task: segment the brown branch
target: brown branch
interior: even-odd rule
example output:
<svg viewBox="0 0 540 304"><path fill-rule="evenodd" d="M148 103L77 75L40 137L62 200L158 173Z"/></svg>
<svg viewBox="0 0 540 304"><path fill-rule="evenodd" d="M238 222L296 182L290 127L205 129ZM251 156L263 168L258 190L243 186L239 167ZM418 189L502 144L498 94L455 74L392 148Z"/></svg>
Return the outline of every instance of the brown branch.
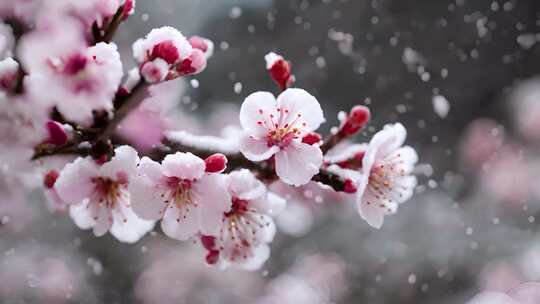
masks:
<svg viewBox="0 0 540 304"><path fill-rule="evenodd" d="M34 160L44 157L60 154L74 154L83 156L90 155L98 158L104 154L111 154L113 146L109 139L113 135L121 121L144 100L144 96L138 96L138 93L145 91L148 84L141 80L133 89L130 94L117 96L113 103L116 109L112 118L100 126L89 128L83 128L75 126L75 130L74 139L66 144L61 146L57 146L45 143L38 145L34 148L34 154L31 159ZM83 148L79 145L83 142L87 142L91 145ZM61 113L56 114L61 116Z"/></svg>
<svg viewBox="0 0 540 304"><path fill-rule="evenodd" d="M267 182L272 182L278 179L273 165L272 160L260 162L253 162L247 159L240 153L227 155L228 162L226 172L228 172L242 168L248 169L254 172L258 178ZM157 161L161 161L166 155L178 152L190 152L202 158L205 158L217 152L190 147L165 139L162 145L151 152L148 156ZM337 175L331 173L324 169L321 169L319 173L313 176L312 180L329 186L334 190L340 192L344 191L345 187L345 183L343 179Z"/></svg>

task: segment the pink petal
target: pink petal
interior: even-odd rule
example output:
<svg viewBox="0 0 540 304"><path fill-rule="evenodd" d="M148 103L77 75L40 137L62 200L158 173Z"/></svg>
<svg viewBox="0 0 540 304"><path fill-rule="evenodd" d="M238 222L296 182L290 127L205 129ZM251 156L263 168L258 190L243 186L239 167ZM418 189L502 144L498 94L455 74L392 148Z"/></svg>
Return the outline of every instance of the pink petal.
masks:
<svg viewBox="0 0 540 304"><path fill-rule="evenodd" d="M248 159L252 161L260 161L268 159L277 152L279 151L279 147L275 146L268 146L267 141L263 139L261 140L254 138L250 136L246 135L240 141L240 150L244 156Z"/></svg>
<svg viewBox="0 0 540 304"><path fill-rule="evenodd" d="M322 165L323 156L319 147L313 146L304 143L290 142L292 143L276 154L276 172L280 179L284 182L291 185L298 186L303 185L308 183L314 175L318 173L321 165Z"/></svg>
<svg viewBox="0 0 540 304"><path fill-rule="evenodd" d="M114 180L118 180L118 174L121 173L128 177L134 175L139 159L137 151L131 147L126 145L124 145L115 149L115 154L110 161L102 165L100 169L100 175L109 177Z"/></svg>
<svg viewBox="0 0 540 304"><path fill-rule="evenodd" d="M93 177L97 176L98 168L96 164L89 158L77 158L74 162L67 165L65 167L60 173L60 177L56 180L55 187L59 195L66 203L71 204L80 203L91 196L95 190L92 180Z"/></svg>
<svg viewBox="0 0 540 304"><path fill-rule="evenodd" d="M200 158L190 153L177 152L176 154L166 156L162 163L163 171L166 176L173 177L178 177L184 179L188 179L193 180L202 177L205 171L205 165L204 161Z"/></svg>
<svg viewBox="0 0 540 304"><path fill-rule="evenodd" d="M377 198L372 195L371 191L367 190L369 191L364 191L363 195L358 197L357 205L359 210L360 216L371 226L377 229L381 228L383 224L385 212L385 209L380 207Z"/></svg>
<svg viewBox="0 0 540 304"><path fill-rule="evenodd" d="M145 156L141 160L137 169L137 175L140 176L144 177L148 179L153 183L158 183L163 177L162 169L160 164L156 162Z"/></svg>
<svg viewBox="0 0 540 304"><path fill-rule="evenodd" d="M169 193L166 193L166 189L159 188L150 180L146 177L137 176L130 181L129 188L131 196L131 204L133 211L137 215L143 219L148 220L157 220L163 217L163 211L167 205L164 201L168 199Z"/></svg>
<svg viewBox="0 0 540 304"><path fill-rule="evenodd" d="M182 216L180 216L180 211L174 203L171 208L167 208L165 215L161 223L161 227L164 233L168 236L175 239L183 241L187 240L195 235L199 231L198 218L196 212L199 211L192 208L185 218Z"/></svg>
<svg viewBox="0 0 540 304"><path fill-rule="evenodd" d="M240 110L240 122L242 127L248 134L260 137L265 136L268 130L267 125L273 123L269 120L271 115L277 119L278 115L276 109L277 103L275 98L270 92L255 92L248 96L243 103Z"/></svg>
<svg viewBox="0 0 540 304"><path fill-rule="evenodd" d="M229 194L224 176L215 174L207 174L196 182L193 186L192 193L193 198L199 206L200 211L200 224L201 232L206 235L217 235L221 226L223 215L223 213L229 211L231 206L231 198Z"/></svg>
<svg viewBox="0 0 540 304"><path fill-rule="evenodd" d="M119 203L117 208L121 211L113 211L114 222L110 230L111 234L119 240L119 241L127 243L134 243L141 239L144 235L153 229L155 222L151 221L144 220L138 217L129 207L125 206L125 204Z"/></svg>
<svg viewBox="0 0 540 304"><path fill-rule="evenodd" d="M96 223L94 227L93 228L93 232L95 236L99 237L104 235L111 227L113 223L113 221L112 214L110 209L104 206L100 206L98 212Z"/></svg>
<svg viewBox="0 0 540 304"><path fill-rule="evenodd" d="M93 227L96 223L93 217L91 212L88 208L88 202L75 205L71 205L69 210L70 216L78 227L81 229L89 229Z"/></svg>
<svg viewBox="0 0 540 304"><path fill-rule="evenodd" d="M262 182L256 179L254 175L249 170L245 169L235 171L231 172L228 176L229 180L229 189L233 196L240 199L245 200L251 200L257 198L264 198L266 193L266 188Z"/></svg>
<svg viewBox="0 0 540 304"><path fill-rule="evenodd" d="M303 89L292 88L286 90L278 96L277 101L279 107L287 109L289 113L284 121L290 123L297 119L299 113L300 115L300 122L306 124L304 128L306 132L304 133L309 133L309 131L315 131L325 121L322 109L316 98Z"/></svg>

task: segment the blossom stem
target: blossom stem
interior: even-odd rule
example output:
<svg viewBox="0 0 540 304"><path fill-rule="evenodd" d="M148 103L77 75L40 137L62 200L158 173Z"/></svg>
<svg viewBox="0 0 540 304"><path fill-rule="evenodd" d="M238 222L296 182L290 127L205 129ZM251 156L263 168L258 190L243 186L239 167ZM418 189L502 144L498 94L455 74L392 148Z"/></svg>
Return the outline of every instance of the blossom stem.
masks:
<svg viewBox="0 0 540 304"><path fill-rule="evenodd" d="M104 33L97 42L104 42L109 43L112 39L121 22L123 21L124 5L123 5L118 8L118 9L114 16L113 16Z"/></svg>

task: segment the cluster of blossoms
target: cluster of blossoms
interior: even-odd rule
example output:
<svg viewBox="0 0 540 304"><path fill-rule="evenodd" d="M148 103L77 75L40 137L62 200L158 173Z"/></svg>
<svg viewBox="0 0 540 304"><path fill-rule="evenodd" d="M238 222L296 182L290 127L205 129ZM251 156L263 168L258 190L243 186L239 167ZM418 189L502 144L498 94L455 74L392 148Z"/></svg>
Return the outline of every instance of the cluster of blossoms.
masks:
<svg viewBox="0 0 540 304"><path fill-rule="evenodd" d="M305 90L292 87L295 81L290 62L273 52L266 56L266 68L282 92L276 97L270 92L255 92L246 97L241 107L235 139L193 135L169 125L159 130L159 143L144 151L133 148L137 144L121 134L126 118L153 100L144 94L172 80L202 72L213 52L212 41L198 36L187 37L172 27L157 28L133 44L133 54L138 66L125 74L118 47L110 41L118 27L134 11L135 1L104 0L78 1L63 0L44 7L38 0L26 6L18 1L0 4L0 16L7 22L0 25L0 131L2 174L39 174L52 211L68 213L79 228L92 230L97 237L109 232L120 241L134 243L152 230L158 220L164 235L181 241L194 240L206 251L206 262L224 267L232 265L256 270L268 259L272 240L276 232L275 218L286 206L285 194L270 190L269 184L282 183L290 188L315 187L328 192L341 192L355 199L360 216L371 226L380 228L386 215L396 213L399 204L412 197L416 183L413 170L418 158L413 148L404 145L407 130L399 123L387 125L367 143L359 144L351 141L369 122L371 114L366 106L356 106L338 116L340 123L325 137L315 131L326 121L319 101ZM157 119L167 111L156 111Z"/></svg>

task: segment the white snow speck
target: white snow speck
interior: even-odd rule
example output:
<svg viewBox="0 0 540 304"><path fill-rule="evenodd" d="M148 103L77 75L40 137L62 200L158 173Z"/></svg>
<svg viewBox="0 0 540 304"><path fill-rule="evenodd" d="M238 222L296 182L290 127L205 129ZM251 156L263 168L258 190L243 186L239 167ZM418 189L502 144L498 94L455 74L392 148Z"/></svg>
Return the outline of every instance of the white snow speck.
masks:
<svg viewBox="0 0 540 304"><path fill-rule="evenodd" d="M433 104L433 107L435 112L439 117L445 119L448 114L450 110L450 104L446 98L442 95L435 95L432 100Z"/></svg>

